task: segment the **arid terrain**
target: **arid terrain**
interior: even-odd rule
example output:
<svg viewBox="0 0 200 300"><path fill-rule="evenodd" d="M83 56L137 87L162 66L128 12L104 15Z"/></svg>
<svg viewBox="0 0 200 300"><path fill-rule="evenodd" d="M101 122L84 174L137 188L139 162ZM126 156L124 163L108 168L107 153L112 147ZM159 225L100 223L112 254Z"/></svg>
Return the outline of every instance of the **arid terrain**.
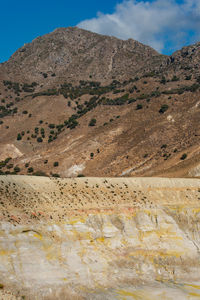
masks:
<svg viewBox="0 0 200 300"><path fill-rule="evenodd" d="M100 35L76 28L60 28L49 34L38 38L21 48L6 62L0 65L0 162L1 174L45 175L65 177L76 176L160 176L175 177L199 177L200 171L199 158L200 133L199 116L200 108L199 95L200 77L199 68L200 56L199 43L186 47L170 56L161 55L151 48L133 40L124 41L111 37Z"/></svg>
<svg viewBox="0 0 200 300"><path fill-rule="evenodd" d="M0 283L5 298L7 289L20 299L145 299L196 299L200 297L200 258L199 254L200 244L199 228L200 224L200 180L196 179L136 178L85 178L63 179L26 176L10 176L1 176L0 205L0 268L1 276Z"/></svg>
<svg viewBox="0 0 200 300"><path fill-rule="evenodd" d="M57 29L51 33L38 38L16 51L7 62L0 64L0 251L0 299L5 300L76 300L128 300L132 299L141 300L191 300L200 298L200 117L200 43L183 48L170 56L162 55L150 47L131 39L123 41L113 37L105 36L74 27Z"/></svg>

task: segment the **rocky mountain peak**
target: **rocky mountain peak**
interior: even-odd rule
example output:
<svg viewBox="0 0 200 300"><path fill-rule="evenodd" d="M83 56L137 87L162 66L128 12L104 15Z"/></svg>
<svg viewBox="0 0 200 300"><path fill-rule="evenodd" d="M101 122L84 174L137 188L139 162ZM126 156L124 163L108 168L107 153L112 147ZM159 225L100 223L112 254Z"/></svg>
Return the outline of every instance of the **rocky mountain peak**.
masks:
<svg viewBox="0 0 200 300"><path fill-rule="evenodd" d="M59 28L48 34L34 39L32 43L26 44L14 53L8 62L4 63L4 67L7 69L10 76L21 77L23 80L34 81L54 82L59 81L74 81L84 79L91 79L97 81L103 82L114 79L124 79L156 69L160 66L159 62L166 58L155 51L155 50L132 39L126 41L120 40L114 37L106 36L87 31L76 27L70 27L68 28ZM43 81L44 73L46 78Z"/></svg>

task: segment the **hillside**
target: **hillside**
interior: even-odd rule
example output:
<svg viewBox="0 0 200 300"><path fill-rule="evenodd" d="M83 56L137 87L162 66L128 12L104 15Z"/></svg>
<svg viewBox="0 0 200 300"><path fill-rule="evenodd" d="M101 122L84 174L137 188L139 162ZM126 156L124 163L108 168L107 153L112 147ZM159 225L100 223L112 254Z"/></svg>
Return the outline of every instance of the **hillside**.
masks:
<svg viewBox="0 0 200 300"><path fill-rule="evenodd" d="M18 78L23 81L30 81L28 82L38 81L46 85L59 84L65 82L79 82L79 80L87 80L100 81L105 83L114 79L123 80L151 70L159 67L159 65L165 58L150 47L133 40L123 41L113 37L105 36L94 33L75 27L59 28L49 34L37 38L31 43L25 45L13 54L9 60L2 65L10 79L16 80Z"/></svg>
<svg viewBox="0 0 200 300"><path fill-rule="evenodd" d="M199 66L200 58L199 43L182 49L169 57L161 55L151 48L133 40L123 41L115 38L100 35L76 28L60 28L51 33L36 39L31 43L23 46L6 62L0 65L0 162L0 174L39 174L64 177L73 176L155 176L192 177L200 175L199 158L200 133L199 114L200 108L199 95L200 79Z"/></svg>

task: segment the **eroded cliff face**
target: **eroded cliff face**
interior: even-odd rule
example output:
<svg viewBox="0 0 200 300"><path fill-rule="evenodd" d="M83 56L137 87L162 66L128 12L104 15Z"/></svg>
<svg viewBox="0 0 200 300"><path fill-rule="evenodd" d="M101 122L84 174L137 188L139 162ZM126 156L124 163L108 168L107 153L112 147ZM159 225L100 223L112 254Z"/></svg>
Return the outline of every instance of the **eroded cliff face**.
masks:
<svg viewBox="0 0 200 300"><path fill-rule="evenodd" d="M121 179L90 178L68 179L58 179L22 176L0 176L0 216L1 220L0 229L0 283L4 288L12 290L16 295L25 296L25 299L197 299L200 295L200 236L199 232L200 220L200 180L186 179L143 178Z"/></svg>

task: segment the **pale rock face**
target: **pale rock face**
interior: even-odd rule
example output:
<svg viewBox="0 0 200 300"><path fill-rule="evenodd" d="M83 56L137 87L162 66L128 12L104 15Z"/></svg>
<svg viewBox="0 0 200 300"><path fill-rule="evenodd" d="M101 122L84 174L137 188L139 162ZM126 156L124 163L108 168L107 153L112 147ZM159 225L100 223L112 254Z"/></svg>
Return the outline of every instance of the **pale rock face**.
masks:
<svg viewBox="0 0 200 300"><path fill-rule="evenodd" d="M1 211L5 213L6 204L10 209L10 220L1 214L0 233L0 283L33 299L195 299L196 295L200 295L200 256L199 252L200 246L200 206L199 202L200 194L199 188L200 180L174 179L103 179L87 178L60 180L19 176L2 176L1 187L1 202L7 194L7 201ZM39 190L38 208L34 208L35 216L23 217L22 200L18 200L18 208L10 206L14 201L3 189L10 184L14 183L15 190L25 189L29 199L24 201L31 201L31 191ZM83 190L88 191L87 204L84 209L74 209ZM108 208L108 202L106 208L102 194L108 200L112 191L118 193L118 204L113 204ZM59 215L64 213L63 205L69 201L74 204L73 209L69 210L62 219L57 218L56 208L60 208ZM46 214L50 214L52 218L42 218L40 204ZM54 204L53 196L49 197L50 192L54 190L58 201ZM67 183L66 191L62 189L64 195L58 193L59 189ZM128 195L124 200L119 191ZM18 218L18 222L14 222L13 217ZM112 198L108 201L114 201L114 192ZM91 196L95 194L94 201ZM71 198L67 200L69 194Z"/></svg>
<svg viewBox="0 0 200 300"><path fill-rule="evenodd" d="M85 168L84 164L79 164L81 165L74 165L64 172L66 176L75 176L82 172Z"/></svg>
<svg viewBox="0 0 200 300"><path fill-rule="evenodd" d="M175 121L173 117L171 116L173 115L168 115L167 118L168 121L174 123Z"/></svg>
<svg viewBox="0 0 200 300"><path fill-rule="evenodd" d="M189 172L190 176L199 177L200 175L200 165L199 165L194 168Z"/></svg>
<svg viewBox="0 0 200 300"><path fill-rule="evenodd" d="M9 157L13 158L17 158L23 156L23 154L15 145L11 144L6 144L1 147L0 160L4 160Z"/></svg>

